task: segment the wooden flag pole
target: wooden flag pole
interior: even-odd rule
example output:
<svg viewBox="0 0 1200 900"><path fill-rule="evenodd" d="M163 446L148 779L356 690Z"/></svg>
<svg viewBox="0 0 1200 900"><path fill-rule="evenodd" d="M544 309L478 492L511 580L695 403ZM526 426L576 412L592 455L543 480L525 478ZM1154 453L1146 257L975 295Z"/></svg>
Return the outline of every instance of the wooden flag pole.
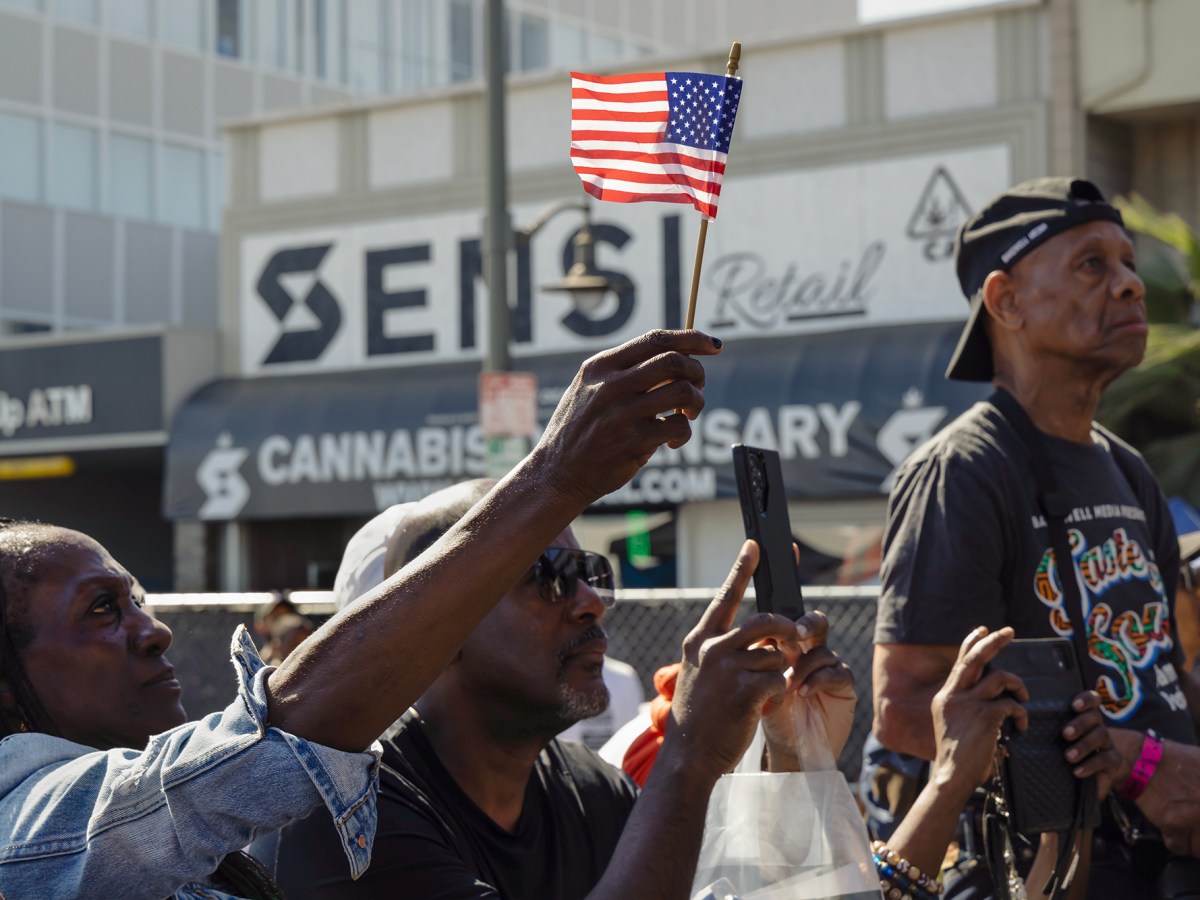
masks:
<svg viewBox="0 0 1200 900"><path fill-rule="evenodd" d="M686 330L694 327L696 305L701 272L706 239L708 222L707 218L701 217L694 260L685 325ZM740 63L741 43L736 41L732 43L727 61L726 76L731 77L736 75Z"/></svg>

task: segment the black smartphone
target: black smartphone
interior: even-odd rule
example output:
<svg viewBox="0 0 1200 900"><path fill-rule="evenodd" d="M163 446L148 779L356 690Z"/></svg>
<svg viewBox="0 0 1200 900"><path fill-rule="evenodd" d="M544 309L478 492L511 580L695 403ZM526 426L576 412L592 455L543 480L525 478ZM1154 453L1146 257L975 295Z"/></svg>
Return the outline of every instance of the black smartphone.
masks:
<svg viewBox="0 0 1200 900"><path fill-rule="evenodd" d="M779 454L775 451L736 443L732 448L734 465L746 537L756 540L760 550L759 562L753 577L758 611L781 614L793 620L805 615Z"/></svg>
<svg viewBox="0 0 1200 900"><path fill-rule="evenodd" d="M1064 638L1015 640L1000 650L989 667L1008 671L1020 677L1028 690L1028 730L1019 732L1007 725L1005 730L1006 750L1002 763L1002 774L1015 830L1025 836L1069 830L1074 824L1078 802L1084 802L1084 827L1097 827L1100 823L1095 777L1081 780L1075 777L1064 755L1068 744L1061 731L1075 715L1071 708L1071 700L1085 689L1072 643Z"/></svg>

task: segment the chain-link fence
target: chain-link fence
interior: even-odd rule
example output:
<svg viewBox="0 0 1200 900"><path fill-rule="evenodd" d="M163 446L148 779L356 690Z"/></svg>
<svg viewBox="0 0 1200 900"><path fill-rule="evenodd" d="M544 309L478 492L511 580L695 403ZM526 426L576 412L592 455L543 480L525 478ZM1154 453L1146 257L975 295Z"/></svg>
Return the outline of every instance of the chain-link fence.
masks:
<svg viewBox="0 0 1200 900"><path fill-rule="evenodd" d="M234 697L235 685L228 652L230 637L237 624L251 626L255 609L273 596L269 594L234 594L230 595L157 595L149 598L155 613L175 631L175 642L169 654L185 691L184 698L189 714L194 718L225 707ZM609 637L609 655L632 665L640 675L647 698L653 695L652 679L656 668L679 659L683 637L694 626L713 595L711 590L618 591L618 601L604 621ZM855 673L859 698L853 731L839 764L849 779L858 779L862 745L870 729L872 640L878 587L805 588L807 607L824 611L831 622L830 644ZM290 596L302 612L320 623L334 611L325 592L297 592ZM743 606L743 615L753 607L749 600Z"/></svg>

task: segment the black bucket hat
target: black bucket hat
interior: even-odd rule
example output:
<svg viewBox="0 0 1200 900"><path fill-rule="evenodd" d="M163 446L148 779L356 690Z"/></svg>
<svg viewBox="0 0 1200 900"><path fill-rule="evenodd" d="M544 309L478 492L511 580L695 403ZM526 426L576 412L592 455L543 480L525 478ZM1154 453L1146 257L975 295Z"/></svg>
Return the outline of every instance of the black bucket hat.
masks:
<svg viewBox="0 0 1200 900"><path fill-rule="evenodd" d="M970 304L969 317L946 373L948 379L964 381L991 381L993 374L992 352L984 324L986 317L982 300L982 289L987 276L994 270L1008 271L1031 250L1058 234L1090 221L1105 220L1124 226L1120 212L1106 201L1098 188L1090 181L1075 178L1053 177L1027 181L1000 194L966 222L958 232L955 243L956 270L961 287Z"/></svg>

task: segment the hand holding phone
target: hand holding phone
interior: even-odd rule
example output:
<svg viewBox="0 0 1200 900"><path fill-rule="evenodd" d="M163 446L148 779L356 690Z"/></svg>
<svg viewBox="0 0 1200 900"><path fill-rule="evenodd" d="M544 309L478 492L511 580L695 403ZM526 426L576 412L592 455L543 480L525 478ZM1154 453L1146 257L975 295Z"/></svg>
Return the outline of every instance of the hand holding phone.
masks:
<svg viewBox="0 0 1200 900"><path fill-rule="evenodd" d="M761 555L753 577L758 611L781 614L794 621L805 614L779 454L775 451L738 444L732 449L745 535L757 543Z"/></svg>

